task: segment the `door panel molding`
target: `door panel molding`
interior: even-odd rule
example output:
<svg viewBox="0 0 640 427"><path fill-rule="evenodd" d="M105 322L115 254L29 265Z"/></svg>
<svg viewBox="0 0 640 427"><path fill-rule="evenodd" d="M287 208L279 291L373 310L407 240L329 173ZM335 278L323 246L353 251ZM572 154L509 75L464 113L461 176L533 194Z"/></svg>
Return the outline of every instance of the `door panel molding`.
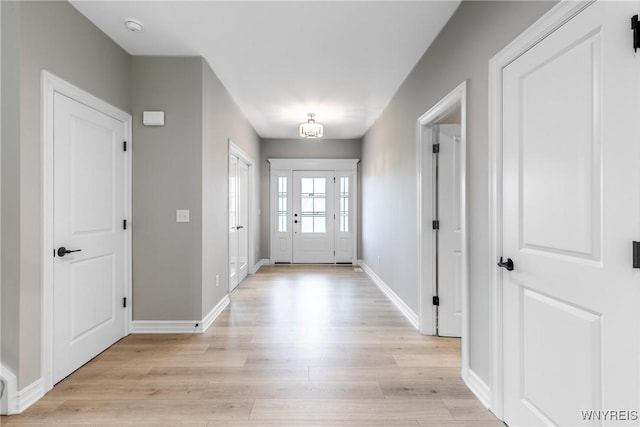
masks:
<svg viewBox="0 0 640 427"><path fill-rule="evenodd" d="M52 252L54 245L54 155L53 151L54 137L54 99L56 94L60 94L123 123L125 139L132 147L132 136L131 131L132 119L130 114L121 110L43 69L41 73L41 115L42 188L41 200L42 204L42 225L43 235L41 259L42 267L42 308L41 379L45 393L53 387L53 297L54 259ZM125 243L124 259L125 279L125 293L128 303L124 311L124 335L129 334L132 320L131 298L131 226L123 231ZM129 148L125 157L124 176L125 188L124 201L126 218L131 219L131 149Z"/></svg>

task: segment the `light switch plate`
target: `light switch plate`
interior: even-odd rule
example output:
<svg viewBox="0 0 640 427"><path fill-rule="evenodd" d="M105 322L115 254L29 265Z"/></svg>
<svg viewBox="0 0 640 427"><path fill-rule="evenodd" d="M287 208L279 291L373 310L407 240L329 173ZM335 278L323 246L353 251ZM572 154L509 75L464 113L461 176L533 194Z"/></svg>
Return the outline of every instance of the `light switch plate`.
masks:
<svg viewBox="0 0 640 427"><path fill-rule="evenodd" d="M176 210L176 222L189 222L190 220L190 211L188 210Z"/></svg>

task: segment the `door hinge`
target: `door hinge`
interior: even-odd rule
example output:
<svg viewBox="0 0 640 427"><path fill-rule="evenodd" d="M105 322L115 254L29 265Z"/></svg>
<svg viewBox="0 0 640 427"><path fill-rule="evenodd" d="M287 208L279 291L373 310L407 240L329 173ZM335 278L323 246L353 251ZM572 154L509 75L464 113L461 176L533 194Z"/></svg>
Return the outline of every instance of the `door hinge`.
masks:
<svg viewBox="0 0 640 427"><path fill-rule="evenodd" d="M432 152L435 154L439 153L440 149L440 145L439 143L437 144L433 144L432 147Z"/></svg>
<svg viewBox="0 0 640 427"><path fill-rule="evenodd" d="M432 223L432 229L435 230L439 230L439 220L433 220Z"/></svg>
<svg viewBox="0 0 640 427"><path fill-rule="evenodd" d="M633 268L640 268L640 242L636 241L633 241L632 260L633 264Z"/></svg>
<svg viewBox="0 0 640 427"><path fill-rule="evenodd" d="M127 149L127 141L123 141L123 151L125 151L126 153Z"/></svg>
<svg viewBox="0 0 640 427"><path fill-rule="evenodd" d="M633 44L634 52L638 52L637 51L640 47L640 28L638 15L636 13L631 19L631 29L633 32Z"/></svg>
<svg viewBox="0 0 640 427"><path fill-rule="evenodd" d="M127 228L127 221L125 218L123 221L123 229L126 230Z"/></svg>
<svg viewBox="0 0 640 427"><path fill-rule="evenodd" d="M433 296L432 298L432 302L434 306L439 306L439 297L437 296Z"/></svg>
<svg viewBox="0 0 640 427"><path fill-rule="evenodd" d="M123 308L126 308L127 306L127 299L125 296L123 299Z"/></svg>
<svg viewBox="0 0 640 427"><path fill-rule="evenodd" d="M333 182L336 183L336 179L337 178L333 177Z"/></svg>

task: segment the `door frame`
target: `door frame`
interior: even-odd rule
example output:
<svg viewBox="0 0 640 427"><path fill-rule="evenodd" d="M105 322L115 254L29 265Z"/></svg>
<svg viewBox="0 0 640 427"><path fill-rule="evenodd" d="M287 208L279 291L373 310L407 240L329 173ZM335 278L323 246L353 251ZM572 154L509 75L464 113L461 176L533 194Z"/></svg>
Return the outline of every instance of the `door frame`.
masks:
<svg viewBox="0 0 640 427"><path fill-rule="evenodd" d="M353 173L354 180L353 203L353 222L354 230L352 244L353 245L352 264L357 266L358 262L358 240L359 232L358 228L359 214L358 192L359 178L357 169L360 159L354 158L339 159L333 158L268 158L267 160L270 166L270 177L269 198L270 202L269 213L269 264L275 264L275 259L273 256L273 247L275 240L276 220L277 220L274 209L277 205L274 186L277 185L275 180L278 172L287 172L291 180L293 176L293 171L333 171L336 173L343 171L348 171ZM291 243L292 247L290 263L292 263L293 257L293 238L291 234ZM290 185L291 192L293 190L293 181ZM288 233L293 233L290 228Z"/></svg>
<svg viewBox="0 0 640 427"><path fill-rule="evenodd" d="M503 103L503 71L507 66L550 34L559 28L596 1L596 0L581 2L563 1L555 6L489 61L489 152L488 156L489 182L489 231L490 241L487 262L490 267L491 305L490 311L491 319L490 370L491 392L489 409L500 419L504 419L504 391L503 382L504 378L503 365L504 356L503 335L503 284L501 271L494 266L502 253L502 232L503 228L502 213L503 196L502 191L502 157L503 142L502 135L503 123L502 119Z"/></svg>
<svg viewBox="0 0 640 427"><path fill-rule="evenodd" d="M42 160L41 164L42 242L41 264L42 268L42 302L41 325L42 336L41 343L41 374L44 394L53 387L53 298L54 260L50 252L54 246L54 154L53 150L54 136L54 94L59 93L125 123L125 139L132 147L132 118L130 114L113 106L105 101L62 79L45 70L41 70L41 146ZM131 296L132 276L131 227L126 227L125 234L124 270L125 274L125 296L129 302L124 311L124 337L130 333L132 318L132 301ZM131 220L131 170L132 164L131 147L125 160L125 214L127 219Z"/></svg>
<svg viewBox="0 0 640 427"><path fill-rule="evenodd" d="M255 259L255 225L257 221L253 212L255 205L255 192L254 163L251 157L245 152L229 138L228 143L226 185L227 192L226 203L226 228L229 224L229 171L229 157L233 155L248 165L248 204L247 208L248 212L248 224L247 228L248 248L248 274L253 274L256 272ZM229 282L230 272L229 264L230 258L230 240L227 227L226 247L226 270L227 292L230 293L230 280Z"/></svg>
<svg viewBox="0 0 640 427"><path fill-rule="evenodd" d="M436 242L432 228L432 222L435 203L434 185L435 163L434 156L426 157L431 152L424 147L430 148L432 137L431 126L459 105L461 113L460 127L461 169L461 241L461 303L462 307L461 320L461 376L466 382L469 375L469 353L468 254L468 226L466 182L467 168L466 155L467 147L467 84L466 79L426 112L417 120L416 139L417 177L417 201L418 259L419 321L419 331L425 335L436 335L436 309L432 302L435 289L435 258Z"/></svg>

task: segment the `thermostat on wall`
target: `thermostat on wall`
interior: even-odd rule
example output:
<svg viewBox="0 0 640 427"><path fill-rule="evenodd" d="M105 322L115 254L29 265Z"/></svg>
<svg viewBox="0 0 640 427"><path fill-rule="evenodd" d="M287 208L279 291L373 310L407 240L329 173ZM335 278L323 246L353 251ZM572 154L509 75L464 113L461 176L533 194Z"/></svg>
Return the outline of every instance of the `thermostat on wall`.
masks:
<svg viewBox="0 0 640 427"><path fill-rule="evenodd" d="M164 111L143 111L143 126L165 126L165 115Z"/></svg>

